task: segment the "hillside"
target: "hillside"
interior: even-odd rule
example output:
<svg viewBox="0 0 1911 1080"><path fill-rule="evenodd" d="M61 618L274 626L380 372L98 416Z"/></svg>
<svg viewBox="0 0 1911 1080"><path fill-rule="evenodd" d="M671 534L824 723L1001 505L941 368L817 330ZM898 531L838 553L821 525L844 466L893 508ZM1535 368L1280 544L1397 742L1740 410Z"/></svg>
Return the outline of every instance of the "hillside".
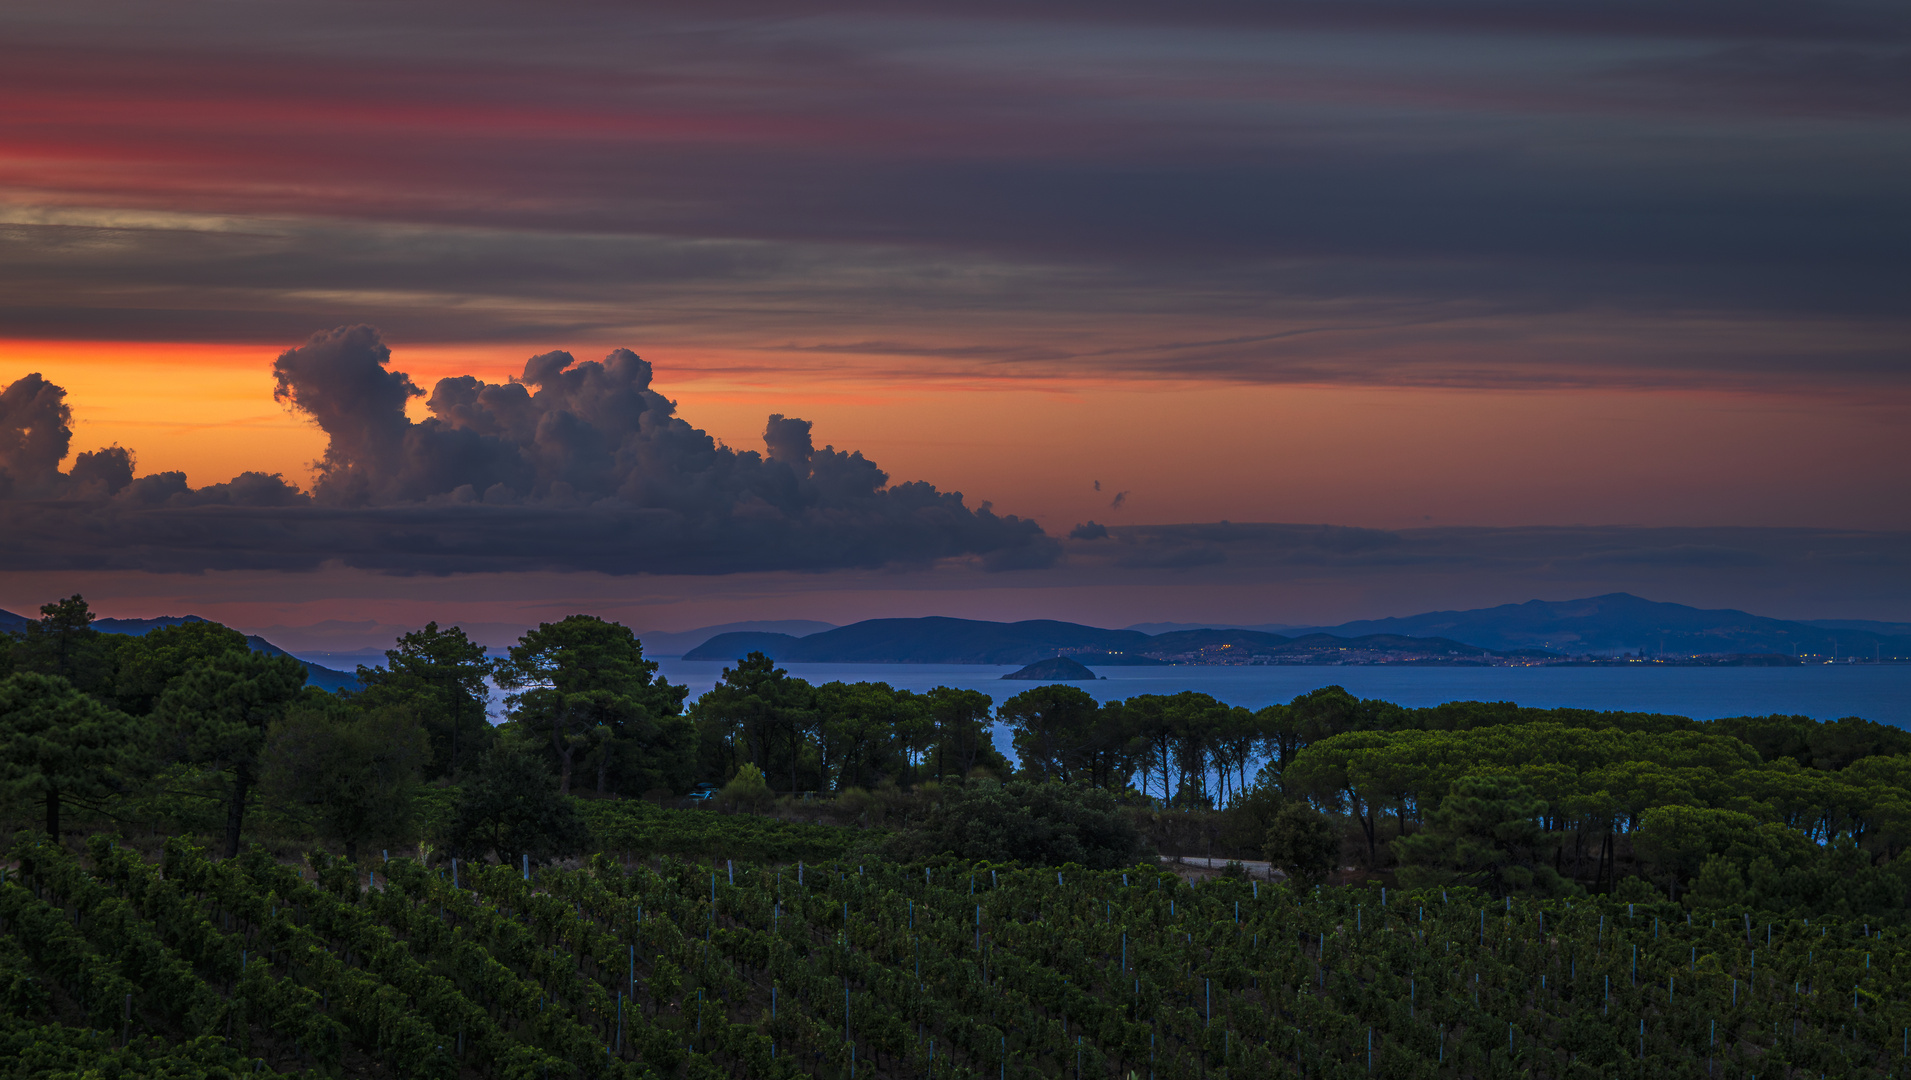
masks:
<svg viewBox="0 0 1911 1080"><path fill-rule="evenodd" d="M141 636L155 629L184 623L207 621L197 615L146 619L126 619L98 618L91 625L101 633ZM358 688L357 673L338 670L301 660L307 671L308 684L329 691ZM0 632L18 632L34 620L0 609ZM274 656L291 654L261 637L249 634L246 639L252 651Z"/></svg>
<svg viewBox="0 0 1911 1080"><path fill-rule="evenodd" d="M1552 656L1539 652L1503 653L1442 638L1416 638L1391 633L1350 638L1318 633L1299 638L1246 630L1181 630L1151 637L1131 630L1111 630L1053 621L998 623L943 618L874 620L800 638L782 634L738 633L718 635L684 656L689 660L733 660L757 650L782 663L890 663L1024 665L1059 656L1098 666L1189 664L1230 666L1253 664L1492 664Z"/></svg>
<svg viewBox="0 0 1911 1080"><path fill-rule="evenodd" d="M1413 616L1351 622L1313 630L1344 637L1383 633L1418 637L1439 636L1494 650L1537 648L1573 654L1639 652L1649 655L1775 654L1874 657L1911 656L1911 637L1883 633L1845 623L1835 627L1763 617L1732 609L1711 610L1651 601L1622 592L1584 599L1558 602L1536 600L1476 610L1431 612ZM1892 624L1872 624L1888 630Z"/></svg>
<svg viewBox="0 0 1911 1080"><path fill-rule="evenodd" d="M1563 602L1541 601L1293 629L1287 634L1244 628L1178 628L1151 635L1134 628L1111 630L1054 621L999 623L943 618L873 620L799 638L785 634L720 634L687 653L685 659L731 659L759 650L783 662L1024 664L1052 655L1076 656L1102 666L1167 663L1232 665L1258 663L1504 663L1630 653L1669 659L1739 656L1878 659L1911 658L1911 635L1895 633L1907 625L1849 620L1793 621L1758 616L1732 609L1705 610L1620 593Z"/></svg>
<svg viewBox="0 0 1911 1080"><path fill-rule="evenodd" d="M928 618L870 620L800 638L781 639L787 635L722 634L685 654L685 660L732 660L754 649L765 652L781 662L888 663L1023 665L1052 656L1092 651L1114 653L1143 651L1153 639L1131 631L1111 630L1047 620L1007 623L932 617Z"/></svg>

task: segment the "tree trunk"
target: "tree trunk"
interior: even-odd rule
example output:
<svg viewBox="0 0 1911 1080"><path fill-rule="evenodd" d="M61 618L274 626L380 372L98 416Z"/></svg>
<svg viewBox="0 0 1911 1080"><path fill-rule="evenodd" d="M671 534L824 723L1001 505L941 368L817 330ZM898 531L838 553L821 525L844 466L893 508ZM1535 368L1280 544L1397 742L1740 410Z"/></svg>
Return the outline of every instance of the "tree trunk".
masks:
<svg viewBox="0 0 1911 1080"><path fill-rule="evenodd" d="M558 791L559 795L568 795L571 787L573 748L565 747L559 750L560 772Z"/></svg>
<svg viewBox="0 0 1911 1080"><path fill-rule="evenodd" d="M60 820L61 804L60 793L57 787L49 786L45 796L45 810L46 830L50 838L57 844L60 836Z"/></svg>
<svg viewBox="0 0 1911 1080"><path fill-rule="evenodd" d="M231 798L227 810L226 839L226 858L236 857L239 851L245 804L252 781L249 768L242 764L236 768Z"/></svg>
<svg viewBox="0 0 1911 1080"><path fill-rule="evenodd" d="M347 838L345 845L345 849L346 859L356 865L358 856L357 851L358 846L355 838Z"/></svg>
<svg viewBox="0 0 1911 1080"><path fill-rule="evenodd" d="M793 797L798 789L798 771L800 752L800 737L792 726L788 739L790 754L791 776L790 791Z"/></svg>

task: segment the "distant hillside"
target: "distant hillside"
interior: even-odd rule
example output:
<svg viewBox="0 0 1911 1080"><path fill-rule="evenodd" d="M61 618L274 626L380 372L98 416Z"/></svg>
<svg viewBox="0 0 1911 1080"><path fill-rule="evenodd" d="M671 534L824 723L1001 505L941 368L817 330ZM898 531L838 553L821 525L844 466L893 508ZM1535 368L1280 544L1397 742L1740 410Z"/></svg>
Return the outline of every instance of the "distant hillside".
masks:
<svg viewBox="0 0 1911 1080"><path fill-rule="evenodd" d="M1566 602L1534 601L1466 611L1440 611L1405 617L1351 622L1315 630L1346 637L1384 632L1417 637L1439 636L1494 650L1537 648L1574 654L1614 654L1626 652L1673 656L1735 654L1826 655L1873 657L1911 656L1911 638L1846 623L1832 626L1767 618L1732 609L1706 610L1617 593ZM1867 624L1871 627L1888 628L1893 624Z"/></svg>
<svg viewBox="0 0 1911 1080"><path fill-rule="evenodd" d="M198 616L184 616L147 619L126 619L100 618L93 621L93 628L103 633L142 636L155 629L186 623L208 621ZM329 691L356 689L359 685L356 673L340 671L302 660L308 674L308 684ZM34 620L0 609L0 631L17 632ZM291 654L261 637L249 634L246 639L252 651L274 656Z"/></svg>
<svg viewBox="0 0 1911 1080"><path fill-rule="evenodd" d="M1306 625L1278 623L1250 624L1162 622L1135 623L1123 628L1155 636L1176 631L1210 629L1230 629L1255 631L1279 634L1287 634L1308 629Z"/></svg>
<svg viewBox="0 0 1911 1080"><path fill-rule="evenodd" d="M719 635L685 656L687 660L733 660L757 650L782 663L889 663L1023 665L1059 656L1096 666L1388 663L1427 664L1489 664L1520 658L1442 638L1414 638L1397 635L1371 635L1352 639L1320 633L1297 639L1251 630L1181 630L1155 636L1052 621L1001 623L943 618L874 620L800 638L779 634L739 633Z"/></svg>
<svg viewBox="0 0 1911 1080"><path fill-rule="evenodd" d="M687 660L731 660L755 648L782 662L895 663L1022 665L1053 656L1092 651L1112 653L1139 652L1154 639L1132 631L1110 630L1048 620L1007 623L932 617L927 618L870 620L800 638L785 635L721 634L683 656Z"/></svg>
<svg viewBox="0 0 1911 1080"><path fill-rule="evenodd" d="M789 634L757 632L733 632L720 634L684 654L682 658L688 660L735 660L754 652L761 652L780 662L789 660L800 638Z"/></svg>
<svg viewBox="0 0 1911 1080"><path fill-rule="evenodd" d="M800 637L837 628L835 624L811 620L760 620L715 625L681 632L645 631L638 634L646 655L654 657L680 657L713 638L728 633L764 633L782 637Z"/></svg>

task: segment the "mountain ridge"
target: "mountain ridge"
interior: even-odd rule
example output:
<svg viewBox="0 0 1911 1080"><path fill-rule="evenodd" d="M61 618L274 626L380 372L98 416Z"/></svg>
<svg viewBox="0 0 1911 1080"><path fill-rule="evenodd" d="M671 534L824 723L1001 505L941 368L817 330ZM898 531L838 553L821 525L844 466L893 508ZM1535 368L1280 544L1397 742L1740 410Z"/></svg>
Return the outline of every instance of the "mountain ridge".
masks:
<svg viewBox="0 0 1911 1080"><path fill-rule="evenodd" d="M1048 619L1006 623L939 617L870 620L813 634L739 633L717 634L684 654L686 660L732 660L755 650L790 663L923 663L1021 665L1058 655L1093 656L1103 665L1144 663L1449 662L1530 662L1578 657L1715 658L1733 656L1911 658L1911 637L1878 632L1901 625L1850 620L1811 622L1775 619L1732 609L1702 609L1615 593L1569 601L1542 601L1351 622L1323 627L1284 626L1285 634L1233 625L1183 629L1190 624L1136 624L1145 627L1177 627L1152 635L1137 628L1106 629ZM1335 654L1365 658L1329 660Z"/></svg>
<svg viewBox="0 0 1911 1080"><path fill-rule="evenodd" d="M93 628L103 633L142 636L156 629L193 622L207 622L202 616L165 616L148 619L95 618ZM300 659L307 671L308 684L330 691L358 688L359 681L355 672L344 672ZM257 635L245 635L250 649L271 656L292 656L290 652ZM0 632L15 632L36 621L4 610L0 610Z"/></svg>

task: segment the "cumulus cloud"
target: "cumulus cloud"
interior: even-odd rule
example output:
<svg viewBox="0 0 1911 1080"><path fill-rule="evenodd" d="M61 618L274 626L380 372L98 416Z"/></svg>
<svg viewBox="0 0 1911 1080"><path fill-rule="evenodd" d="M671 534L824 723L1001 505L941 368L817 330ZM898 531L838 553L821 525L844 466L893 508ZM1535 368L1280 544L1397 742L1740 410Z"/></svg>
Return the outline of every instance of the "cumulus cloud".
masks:
<svg viewBox="0 0 1911 1080"><path fill-rule="evenodd" d="M973 557L992 570L1038 567L1054 562L1060 548L1036 524L920 482L898 483L859 453L814 446L810 422L781 415L768 417L763 452L731 449L675 415L675 404L651 388L652 366L627 349L584 363L562 350L532 356L518 379L496 385L469 376L440 379L425 401L429 417L412 422L405 404L426 393L390 364L391 353L371 326L349 326L319 333L274 361L275 397L310 417L329 437L310 494L276 476L249 472L227 483L193 489L179 472L134 477L132 456L118 447L78 456L69 472L58 471L72 437L63 390L32 374L0 395L0 514L9 528L0 550L15 567L112 567L189 571L216 568L307 568L328 560L393 572L550 569L712 574L754 570L824 570Z"/></svg>

